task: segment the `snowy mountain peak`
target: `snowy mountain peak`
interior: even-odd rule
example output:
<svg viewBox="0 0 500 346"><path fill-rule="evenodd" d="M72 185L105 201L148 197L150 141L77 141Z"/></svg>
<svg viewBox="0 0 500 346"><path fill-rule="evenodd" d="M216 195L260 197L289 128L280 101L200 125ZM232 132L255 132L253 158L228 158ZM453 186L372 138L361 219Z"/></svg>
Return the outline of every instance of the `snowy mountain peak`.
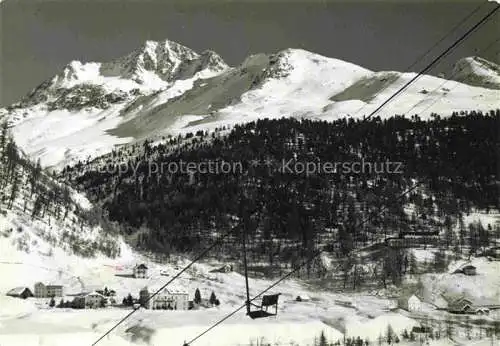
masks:
<svg viewBox="0 0 500 346"><path fill-rule="evenodd" d="M112 61L101 66L101 73L106 76L118 76L133 80L140 84L145 84L152 80L170 82L176 79L184 79L193 77L194 74L203 70L209 70L215 72L222 71L228 67L221 57L214 52L208 51L200 54L189 48L173 41L167 40L161 42L148 40L138 49L124 57Z"/></svg>
<svg viewBox="0 0 500 346"><path fill-rule="evenodd" d="M471 85L494 89L500 89L500 67L499 65L482 58L474 56L475 57L467 57L457 61L452 72L454 80Z"/></svg>
<svg viewBox="0 0 500 346"><path fill-rule="evenodd" d="M167 88L175 81L196 78L206 78L223 72L229 67L217 53L207 50L200 54L189 48L173 41L167 40L161 42L148 40L137 49L127 55L108 62L83 62L76 60L72 61L63 68L61 72L32 90L29 94L11 108L25 108L40 105L46 105L49 110L61 109L76 110L91 107L102 109L108 108L111 104L124 102L142 94L146 95Z"/></svg>
<svg viewBox="0 0 500 346"><path fill-rule="evenodd" d="M99 72L100 64L95 62L83 63L77 60L73 60L68 64L64 67L63 71L52 78L51 83L51 88L64 87L71 87L76 84L84 82L90 82L98 76Z"/></svg>

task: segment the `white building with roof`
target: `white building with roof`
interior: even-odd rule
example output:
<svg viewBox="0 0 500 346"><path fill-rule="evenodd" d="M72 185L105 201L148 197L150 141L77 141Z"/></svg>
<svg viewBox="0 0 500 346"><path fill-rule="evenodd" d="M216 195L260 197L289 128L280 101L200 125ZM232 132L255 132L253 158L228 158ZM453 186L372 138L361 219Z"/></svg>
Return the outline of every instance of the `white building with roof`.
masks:
<svg viewBox="0 0 500 346"><path fill-rule="evenodd" d="M157 294L151 298L150 297L162 287L145 287L140 291L139 296L141 301L146 302L143 306L154 310L188 310L189 304L189 296L188 292L183 289L179 287L167 287L162 290Z"/></svg>
<svg viewBox="0 0 500 346"><path fill-rule="evenodd" d="M399 308L401 308L410 312L417 312L422 311L423 305L423 301L420 297L415 294L410 294L412 295L405 295L399 298L398 300L398 304Z"/></svg>
<svg viewBox="0 0 500 346"><path fill-rule="evenodd" d="M74 304L80 308L98 308L103 306L106 302L106 297L94 291L89 293L82 294L74 298Z"/></svg>

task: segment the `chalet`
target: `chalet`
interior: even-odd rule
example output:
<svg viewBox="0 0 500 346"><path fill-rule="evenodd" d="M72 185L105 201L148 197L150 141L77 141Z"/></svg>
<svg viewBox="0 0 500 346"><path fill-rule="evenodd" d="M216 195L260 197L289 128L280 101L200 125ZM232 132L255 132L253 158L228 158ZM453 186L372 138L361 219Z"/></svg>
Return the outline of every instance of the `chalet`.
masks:
<svg viewBox="0 0 500 346"><path fill-rule="evenodd" d="M148 267L144 264L139 264L134 267L133 272L135 278L145 278L147 277Z"/></svg>
<svg viewBox="0 0 500 346"><path fill-rule="evenodd" d="M29 297L33 297L34 296L32 292L29 288L25 287L17 287L13 289L12 289L5 294L8 296L14 297L18 298L25 299Z"/></svg>
<svg viewBox="0 0 500 346"><path fill-rule="evenodd" d="M73 302L73 306L77 308L97 308L105 306L107 301L106 302L106 297L96 292L92 292L90 293L82 294L74 298Z"/></svg>
<svg viewBox="0 0 500 346"><path fill-rule="evenodd" d="M422 310L423 304L423 299L419 298L416 294L412 294L408 296L403 296L398 299L398 307L402 309L406 310L410 312L418 312Z"/></svg>
<svg viewBox="0 0 500 346"><path fill-rule="evenodd" d="M56 284L50 284L46 285L41 282L39 282L34 285L34 296L38 298L39 298L62 297L64 294L64 290L62 285Z"/></svg>
<svg viewBox="0 0 500 346"><path fill-rule="evenodd" d="M453 274L464 274L470 276L476 275L477 274L476 267L472 265L465 265L460 267L453 272Z"/></svg>
<svg viewBox="0 0 500 346"><path fill-rule="evenodd" d="M167 310L189 310L189 304L188 293L181 289L169 288L165 288L153 297L151 293L159 291L158 289L149 291L147 287L144 287L139 293L139 300L145 308L150 308L154 310L162 309Z"/></svg>
<svg viewBox="0 0 500 346"><path fill-rule="evenodd" d="M448 303L448 311L454 313L472 313L473 311L473 302L470 300L464 297L460 297L460 298L454 300Z"/></svg>
<svg viewBox="0 0 500 346"><path fill-rule="evenodd" d="M449 300L448 306L446 310L451 313L460 314L479 314L477 315L489 314L490 310L489 308L495 308L497 305L496 301L492 300L477 298L472 298L462 295Z"/></svg>

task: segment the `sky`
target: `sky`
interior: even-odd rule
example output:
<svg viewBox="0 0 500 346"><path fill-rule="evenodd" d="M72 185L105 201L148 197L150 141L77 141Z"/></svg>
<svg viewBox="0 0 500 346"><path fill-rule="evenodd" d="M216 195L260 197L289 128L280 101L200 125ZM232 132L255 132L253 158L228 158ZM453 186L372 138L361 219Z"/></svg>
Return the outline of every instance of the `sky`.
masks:
<svg viewBox="0 0 500 346"><path fill-rule="evenodd" d="M405 71L424 53L478 6L484 4L478 11L446 40L436 47L426 59L422 59L410 69L417 73L497 4L483 0L355 1L304 0L300 1L280 0L134 0L68 0L64 1L8 0L0 3L0 106L6 106L18 100L37 85L59 72L70 61L105 61L122 56L137 48L147 40L173 40L200 52L206 49L215 50L230 65L238 65L250 54L263 52L272 53L288 48L301 48L327 56L352 62L373 70L392 70ZM500 22L498 12L492 19L479 29L432 71L449 73L454 62L463 57L479 55L493 62L499 62L499 44L485 52L481 51L499 36Z"/></svg>

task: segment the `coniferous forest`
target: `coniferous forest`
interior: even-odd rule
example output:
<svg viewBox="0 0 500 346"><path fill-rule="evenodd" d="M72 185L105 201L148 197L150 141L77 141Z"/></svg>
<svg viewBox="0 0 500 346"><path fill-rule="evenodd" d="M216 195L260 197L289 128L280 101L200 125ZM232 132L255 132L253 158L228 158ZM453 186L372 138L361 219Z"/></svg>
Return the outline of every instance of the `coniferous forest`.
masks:
<svg viewBox="0 0 500 346"><path fill-rule="evenodd" d="M0 214L4 216L11 212L21 211L30 218L30 222L40 222L46 225L48 229L64 229L58 236L50 231L45 231L41 228L35 228L38 236L53 246L57 245L81 256L91 257L100 252L110 256L115 256L119 254L119 248L109 231L113 230L114 226L105 220L95 210L83 208L75 199L70 188L67 184L62 184L43 170L39 160L35 163L25 156L17 146L9 132L7 122L3 122L0 127ZM0 236L8 237L13 233L21 234L26 237L21 237L17 242L18 249L29 252L30 244L28 232L24 232L23 227L19 226L15 233L13 229L0 230ZM88 241L84 233L101 224L108 232L101 233L94 241Z"/></svg>
<svg viewBox="0 0 500 346"><path fill-rule="evenodd" d="M378 117L363 121L344 118L333 122L293 119L261 120L229 129L221 128L210 134L202 131L165 139L160 145L147 142L117 149L107 156L95 161L80 162L63 170L62 177L87 194L90 199L102 206L103 213L112 220L120 222L124 231L138 247L166 254L176 251L199 252L225 233L234 230L211 255L239 256L241 235L238 225L245 224L252 261L279 262L293 264L322 247L339 257L347 256L353 249L377 243L402 231L439 231L448 247L460 248L465 246L476 252L489 245L494 225L479 225L463 231L464 235L459 239L449 230L463 223L463 215L478 209L498 208L497 190L499 109L488 112L462 112L444 116L435 114L425 121L416 116L409 118L397 116L382 120ZM401 173L374 172L301 174L278 171L284 160L295 162L402 162ZM244 171L221 174L152 171L150 166L179 161L190 162L216 161L241 162ZM119 164L135 168L117 173ZM407 190L416 184L417 188L399 198Z"/></svg>

